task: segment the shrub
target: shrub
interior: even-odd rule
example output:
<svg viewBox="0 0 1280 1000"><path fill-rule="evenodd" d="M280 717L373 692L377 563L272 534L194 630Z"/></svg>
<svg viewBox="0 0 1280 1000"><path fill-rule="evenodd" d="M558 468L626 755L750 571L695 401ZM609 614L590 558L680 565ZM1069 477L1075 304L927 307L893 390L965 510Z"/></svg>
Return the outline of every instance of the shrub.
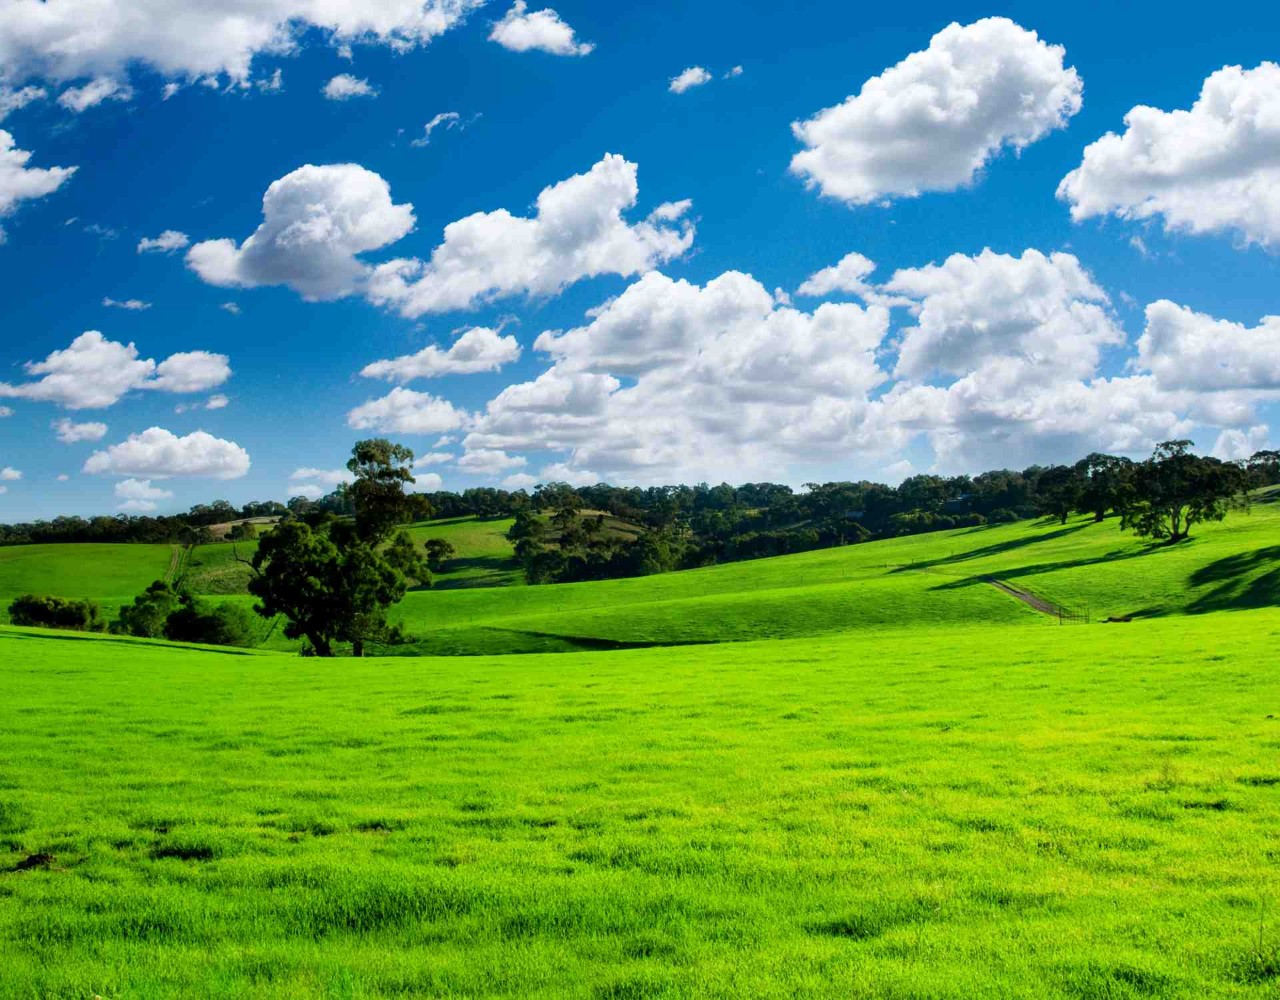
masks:
<svg viewBox="0 0 1280 1000"><path fill-rule="evenodd" d="M180 606L168 616L163 633L169 640L204 644L244 647L256 645L257 637L254 618L246 607L238 604L225 603L211 606L189 595L180 597Z"/></svg>
<svg viewBox="0 0 1280 1000"><path fill-rule="evenodd" d="M144 593L135 597L132 606L121 607L119 618L111 626L112 632L146 638L159 638L166 634L166 622L178 604L178 596L167 582L157 580L150 585Z"/></svg>
<svg viewBox="0 0 1280 1000"><path fill-rule="evenodd" d="M27 594L17 598L10 604L8 609L11 621L15 625L82 631L102 631L105 627L98 605L93 601Z"/></svg>

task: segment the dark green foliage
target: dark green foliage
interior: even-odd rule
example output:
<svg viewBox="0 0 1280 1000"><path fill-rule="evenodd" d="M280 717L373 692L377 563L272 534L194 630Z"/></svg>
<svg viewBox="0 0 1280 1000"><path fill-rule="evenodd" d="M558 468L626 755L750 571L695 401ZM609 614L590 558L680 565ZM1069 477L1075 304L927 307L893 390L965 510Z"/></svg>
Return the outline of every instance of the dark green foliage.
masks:
<svg viewBox="0 0 1280 1000"><path fill-rule="evenodd" d="M169 615L165 625L165 637L174 641L240 647L249 647L257 644L257 631L251 612L242 605L227 603L211 605L190 595L181 595L178 608Z"/></svg>
<svg viewBox="0 0 1280 1000"><path fill-rule="evenodd" d="M110 626L113 632L145 638L158 638L164 636L169 617L178 606L179 596L168 583L158 580L148 586L144 593L135 597L132 605L121 607L119 618Z"/></svg>
<svg viewBox="0 0 1280 1000"><path fill-rule="evenodd" d="M429 556L424 556L406 532L401 531L396 533L383 553L383 558L409 581L421 586L430 586L432 580L429 565Z"/></svg>
<svg viewBox="0 0 1280 1000"><path fill-rule="evenodd" d="M354 508L358 536L364 541L375 544L386 539L394 528L410 518L410 508L404 489L405 485L415 482L412 472L413 452L406 447L383 439L361 440L355 444L347 468L356 478L349 488Z"/></svg>
<svg viewBox="0 0 1280 1000"><path fill-rule="evenodd" d="M1082 481L1076 509L1093 514L1096 521L1104 520L1108 512L1122 513L1132 501L1134 463L1130 459L1093 452L1073 467Z"/></svg>
<svg viewBox="0 0 1280 1000"><path fill-rule="evenodd" d="M454 546L446 540L438 538L434 538L424 541L424 547L426 552L427 562L430 569L438 572L448 560L454 557L456 553Z"/></svg>
<svg viewBox="0 0 1280 1000"><path fill-rule="evenodd" d="M23 626L95 632L104 630L105 624L101 617L99 606L93 601L27 594L13 600L8 609L12 624Z"/></svg>
<svg viewBox="0 0 1280 1000"><path fill-rule="evenodd" d="M306 638L318 656L332 656L335 641L351 642L355 655L362 655L365 643L395 640L396 636L385 621L386 608L402 599L406 589L406 578L345 522L331 522L314 527L299 520L282 524L261 540L252 562L254 575L249 584L249 592L260 599L254 610L264 617L286 616L284 633L289 638Z"/></svg>
<svg viewBox="0 0 1280 1000"><path fill-rule="evenodd" d="M258 533L256 525L250 522L241 522L232 525L227 535L227 539L231 541L249 541L257 538Z"/></svg>
<svg viewBox="0 0 1280 1000"><path fill-rule="evenodd" d="M1133 475L1134 501L1123 516L1122 527L1141 536L1174 542L1188 538L1193 524L1223 520L1229 509L1242 503L1241 498L1248 485L1247 476L1239 466L1196 455L1190 451L1193 441L1177 440L1159 444L1151 459L1138 466Z"/></svg>
<svg viewBox="0 0 1280 1000"><path fill-rule="evenodd" d="M1065 466L1056 466L1040 472L1037 482L1038 504L1039 512L1055 518L1062 524L1066 523L1072 512L1079 508L1084 490L1084 478L1077 468Z"/></svg>

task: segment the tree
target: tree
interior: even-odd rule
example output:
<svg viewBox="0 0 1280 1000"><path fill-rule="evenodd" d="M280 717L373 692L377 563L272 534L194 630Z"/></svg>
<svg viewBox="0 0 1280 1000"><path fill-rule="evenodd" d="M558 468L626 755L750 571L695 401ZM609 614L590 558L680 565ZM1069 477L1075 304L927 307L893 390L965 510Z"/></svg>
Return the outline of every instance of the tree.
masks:
<svg viewBox="0 0 1280 1000"><path fill-rule="evenodd" d="M1096 522L1103 522L1108 511L1123 512L1132 500L1132 479L1134 464L1131 459L1098 453L1092 453L1077 463L1074 467L1082 482L1077 509L1087 513L1092 513Z"/></svg>
<svg viewBox="0 0 1280 1000"><path fill-rule="evenodd" d="M1038 506L1041 511L1056 518L1065 525L1072 511L1077 508L1083 487L1083 482L1076 470L1067 466L1056 466L1041 471L1036 484L1038 499Z"/></svg>
<svg viewBox="0 0 1280 1000"><path fill-rule="evenodd" d="M54 596L41 596L26 594L14 599L7 609L13 625L96 632L102 631L105 625L100 616L99 606L94 602L87 600L68 599Z"/></svg>
<svg viewBox="0 0 1280 1000"><path fill-rule="evenodd" d="M163 633L169 640L212 645L247 647L255 645L256 637L251 614L243 605L227 603L210 606L193 595L184 593L178 597L178 607L167 617Z"/></svg>
<svg viewBox="0 0 1280 1000"><path fill-rule="evenodd" d="M145 638L157 638L165 636L168 618L178 606L179 596L166 581L156 580L143 593L135 597L132 605L123 606L116 621L112 623L111 631Z"/></svg>
<svg viewBox="0 0 1280 1000"><path fill-rule="evenodd" d="M433 538L427 540L424 544L429 568L433 571L439 572L445 562L456 554L454 546L445 539Z"/></svg>
<svg viewBox="0 0 1280 1000"><path fill-rule="evenodd" d="M409 581L413 581L423 586L431 586L431 574L428 561L414 544L408 534L400 530L394 537L383 553L384 559Z"/></svg>
<svg viewBox="0 0 1280 1000"><path fill-rule="evenodd" d="M231 526L227 536L228 540L233 541L248 541L257 538L257 528L253 523L242 521Z"/></svg>
<svg viewBox="0 0 1280 1000"><path fill-rule="evenodd" d="M1151 459L1136 467L1133 484L1135 501L1122 515L1122 530L1133 530L1140 536L1176 542L1190 537L1190 528L1197 523L1223 520L1228 510L1242 504L1242 495L1247 485L1246 476L1239 466L1192 454L1193 442L1187 439L1159 443Z"/></svg>
<svg viewBox="0 0 1280 1000"><path fill-rule="evenodd" d="M283 523L261 540L252 561L253 576L247 588L259 601L254 610L264 617L284 616L287 620L284 631L288 638L306 638L318 656L332 656L336 641L350 641L355 656L362 656L366 642L395 637L386 620L386 608L402 599L406 588L405 576L360 537L354 527L345 522L333 520L314 526L297 520Z"/></svg>
<svg viewBox="0 0 1280 1000"><path fill-rule="evenodd" d="M357 533L362 541L375 544L386 539L394 528L408 519L411 510L403 486L415 482L411 469L414 456L411 449L384 439L361 440L355 444L347 468L356 478L348 489L354 507Z"/></svg>

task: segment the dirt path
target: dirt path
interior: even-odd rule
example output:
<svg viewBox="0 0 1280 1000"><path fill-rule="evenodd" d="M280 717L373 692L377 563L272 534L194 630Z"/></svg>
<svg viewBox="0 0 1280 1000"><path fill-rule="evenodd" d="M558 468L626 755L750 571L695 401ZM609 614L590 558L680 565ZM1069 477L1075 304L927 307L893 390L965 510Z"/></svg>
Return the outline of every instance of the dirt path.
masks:
<svg viewBox="0 0 1280 1000"><path fill-rule="evenodd" d="M181 564L183 550L183 546L179 545L172 545L171 561L165 577L167 582L173 582Z"/></svg>
<svg viewBox="0 0 1280 1000"><path fill-rule="evenodd" d="M1026 604L1037 611L1055 618L1059 618L1060 610L1052 604L1027 592L1018 589L993 577L984 577L984 581L1005 593Z"/></svg>

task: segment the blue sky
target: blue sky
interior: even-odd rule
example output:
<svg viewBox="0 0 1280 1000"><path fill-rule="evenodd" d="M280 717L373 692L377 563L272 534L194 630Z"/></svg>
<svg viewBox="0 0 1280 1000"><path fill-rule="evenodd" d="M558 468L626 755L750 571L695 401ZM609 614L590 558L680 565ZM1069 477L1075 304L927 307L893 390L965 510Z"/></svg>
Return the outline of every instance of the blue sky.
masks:
<svg viewBox="0 0 1280 1000"><path fill-rule="evenodd" d="M355 438L383 433L435 458L422 467L424 486L525 485L552 478L638 482L877 478L1064 460L1098 449L1143 453L1156 439L1185 435L1229 458L1269 445L1280 371L1280 272L1280 71L1269 65L1280 9L1263 3L1217 5L1208 16L1153 4L919 4L900 9L840 3L554 4L480 4L334 3L330 21L308 26L309 0L270 0L264 42L233 41L220 28L243 3L113 0L97 8L109 22L73 59L59 54L87 0L19 0L0 18L0 131L0 263L6 305L0 338L0 519L185 507L221 496L238 503L329 487ZM450 345L474 327L472 372L459 354L389 367L402 381L360 375L367 365ZM100 332L77 366L26 370L90 332ZM526 223L542 190L577 176L543 226ZM280 180L277 221L247 254L243 242L263 224L264 194ZM322 92L343 74L374 92L333 101ZM160 367L121 376L124 344ZM674 93L671 80L695 66L708 81ZM138 249L167 231L184 235L171 249ZM849 102L802 137L791 128ZM1141 104L1154 111L1126 132L1125 115ZM388 273L390 260L432 261L436 263ZM484 212L448 241L446 225ZM1216 98L1196 104L1209 79Z"/></svg>

